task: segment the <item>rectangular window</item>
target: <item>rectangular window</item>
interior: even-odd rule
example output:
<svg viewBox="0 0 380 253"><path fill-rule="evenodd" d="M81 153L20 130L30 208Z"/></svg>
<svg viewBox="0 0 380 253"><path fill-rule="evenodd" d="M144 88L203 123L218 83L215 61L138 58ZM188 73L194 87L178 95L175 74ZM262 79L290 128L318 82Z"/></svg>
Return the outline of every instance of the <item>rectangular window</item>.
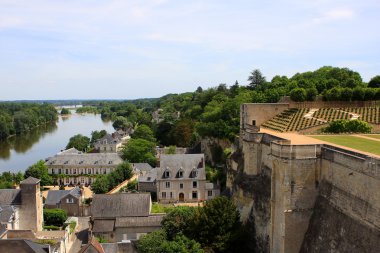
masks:
<svg viewBox="0 0 380 253"><path fill-rule="evenodd" d="M179 187L180 185L180 189L183 189L184 185L183 187L183 183L180 183Z"/></svg>
<svg viewBox="0 0 380 253"><path fill-rule="evenodd" d="M166 199L166 192L162 192L162 199Z"/></svg>
<svg viewBox="0 0 380 253"><path fill-rule="evenodd" d="M68 169L66 169L66 174L69 174Z"/></svg>
<svg viewBox="0 0 380 253"><path fill-rule="evenodd" d="M173 193L171 191L170 193L170 199L174 198L173 197Z"/></svg>
<svg viewBox="0 0 380 253"><path fill-rule="evenodd" d="M193 181L193 188L197 188L197 181Z"/></svg>
<svg viewBox="0 0 380 253"><path fill-rule="evenodd" d="M66 203L74 203L74 199L72 198L67 198L66 201Z"/></svg>
<svg viewBox="0 0 380 253"><path fill-rule="evenodd" d="M198 198L197 193L197 191L193 191L192 193L192 197L193 199L197 199Z"/></svg>
<svg viewBox="0 0 380 253"><path fill-rule="evenodd" d="M170 182L165 182L165 186L166 188L170 188Z"/></svg>
<svg viewBox="0 0 380 253"><path fill-rule="evenodd" d="M209 197L213 196L212 190L210 190L209 189L208 194Z"/></svg>

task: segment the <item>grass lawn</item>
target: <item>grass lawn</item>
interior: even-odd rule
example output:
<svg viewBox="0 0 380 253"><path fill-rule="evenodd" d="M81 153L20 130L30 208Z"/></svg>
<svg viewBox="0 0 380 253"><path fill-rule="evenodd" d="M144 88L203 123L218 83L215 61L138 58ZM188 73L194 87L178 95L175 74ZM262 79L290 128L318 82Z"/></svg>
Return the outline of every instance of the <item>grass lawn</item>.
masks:
<svg viewBox="0 0 380 253"><path fill-rule="evenodd" d="M378 155L380 155L380 142L375 140L373 140L357 137L346 135L340 135L338 136L310 136L310 137L318 139L324 141L333 143L339 145L344 146L358 150L371 153Z"/></svg>
<svg viewBox="0 0 380 253"><path fill-rule="evenodd" d="M169 205L163 205L156 202L153 202L152 206L151 213L166 213L172 209L176 207L174 207Z"/></svg>
<svg viewBox="0 0 380 253"><path fill-rule="evenodd" d="M372 134L370 135L364 135L364 136L377 139L380 139L380 135L378 134Z"/></svg>

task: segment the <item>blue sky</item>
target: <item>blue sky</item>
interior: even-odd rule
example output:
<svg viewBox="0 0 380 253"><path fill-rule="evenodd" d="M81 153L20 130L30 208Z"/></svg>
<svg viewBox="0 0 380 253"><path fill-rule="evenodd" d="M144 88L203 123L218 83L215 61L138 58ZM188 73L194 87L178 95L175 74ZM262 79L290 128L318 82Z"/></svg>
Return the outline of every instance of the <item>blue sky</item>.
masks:
<svg viewBox="0 0 380 253"><path fill-rule="evenodd" d="M199 86L206 88L223 83L230 85L237 80L244 86L250 71L258 67L269 80L276 74L291 76L298 72L313 70L325 65L347 67L359 72L365 81L380 73L380 0L279 0L275 1L239 0L232 1L218 0L199 1L195 0L137 0L0 0L0 100L33 99L64 99L79 98L92 99L99 98L128 99L146 97L157 97L170 93L193 91Z"/></svg>

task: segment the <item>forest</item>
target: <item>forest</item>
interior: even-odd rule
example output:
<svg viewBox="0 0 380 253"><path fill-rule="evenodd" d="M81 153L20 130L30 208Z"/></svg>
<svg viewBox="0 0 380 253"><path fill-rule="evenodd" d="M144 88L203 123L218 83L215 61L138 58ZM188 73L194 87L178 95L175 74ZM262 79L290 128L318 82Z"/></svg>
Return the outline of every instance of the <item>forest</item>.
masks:
<svg viewBox="0 0 380 253"><path fill-rule="evenodd" d="M4 139L12 135L21 133L26 132L38 126L46 124L51 122L55 122L58 118L58 113L52 104L47 104L25 103L16 103L4 102L0 104L0 139Z"/></svg>

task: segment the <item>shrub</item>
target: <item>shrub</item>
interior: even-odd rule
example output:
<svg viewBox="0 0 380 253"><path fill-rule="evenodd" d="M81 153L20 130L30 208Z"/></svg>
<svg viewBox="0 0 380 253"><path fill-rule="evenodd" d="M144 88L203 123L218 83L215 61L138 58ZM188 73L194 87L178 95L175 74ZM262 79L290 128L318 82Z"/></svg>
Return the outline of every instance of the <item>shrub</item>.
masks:
<svg viewBox="0 0 380 253"><path fill-rule="evenodd" d="M67 214L64 210L56 208L57 209L45 209L43 210L44 220L44 224L47 226L52 226L50 225L61 227L66 220L67 218Z"/></svg>
<svg viewBox="0 0 380 253"><path fill-rule="evenodd" d="M341 100L346 101L351 101L353 94L353 90L350 88L343 88L341 91L340 98L341 96Z"/></svg>
<svg viewBox="0 0 380 253"><path fill-rule="evenodd" d="M353 89L353 95L352 100L356 101L360 101L364 100L365 96L365 90L363 88L357 87Z"/></svg>
<svg viewBox="0 0 380 253"><path fill-rule="evenodd" d="M309 101L314 101L316 97L318 94L318 90L315 88L310 88L306 90L306 99Z"/></svg>
<svg viewBox="0 0 380 253"><path fill-rule="evenodd" d="M372 127L366 122L359 120L337 120L330 123L329 122L329 126L324 129L324 132L331 133L345 133L349 132L356 133L370 133L372 129Z"/></svg>
<svg viewBox="0 0 380 253"><path fill-rule="evenodd" d="M290 98L294 101L298 102L302 102L305 101L307 96L306 91L304 88L297 88L293 89L290 93Z"/></svg>

